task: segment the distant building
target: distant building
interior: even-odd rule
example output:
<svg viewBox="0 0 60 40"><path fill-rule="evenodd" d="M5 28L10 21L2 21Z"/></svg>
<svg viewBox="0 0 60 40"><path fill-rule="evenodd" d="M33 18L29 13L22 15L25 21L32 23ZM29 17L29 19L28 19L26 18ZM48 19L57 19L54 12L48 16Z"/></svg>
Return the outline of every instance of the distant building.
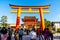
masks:
<svg viewBox="0 0 60 40"><path fill-rule="evenodd" d="M38 20L35 16L24 16L26 17L22 18L22 20L24 23L24 27L28 28L32 28L35 27Z"/></svg>
<svg viewBox="0 0 60 40"><path fill-rule="evenodd" d="M54 27L56 32L59 27L60 29L60 22L51 22L54 24L53 29Z"/></svg>
<svg viewBox="0 0 60 40"><path fill-rule="evenodd" d="M16 24L12 24L14 23L10 24L9 24L8 28L9 27L15 28L16 26Z"/></svg>

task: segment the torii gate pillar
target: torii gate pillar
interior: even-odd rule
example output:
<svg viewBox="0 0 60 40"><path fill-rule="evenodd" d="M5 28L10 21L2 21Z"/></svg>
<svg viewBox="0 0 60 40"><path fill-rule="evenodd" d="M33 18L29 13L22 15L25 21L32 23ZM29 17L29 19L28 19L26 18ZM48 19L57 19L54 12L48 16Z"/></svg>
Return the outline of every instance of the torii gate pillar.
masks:
<svg viewBox="0 0 60 40"><path fill-rule="evenodd" d="M39 9L40 17L40 25L42 30L46 29L45 28L44 17L42 8Z"/></svg>
<svg viewBox="0 0 60 40"><path fill-rule="evenodd" d="M17 11L17 15L16 24L16 30L19 30L17 29L21 26L20 23L20 19L21 13L21 9L20 7Z"/></svg>

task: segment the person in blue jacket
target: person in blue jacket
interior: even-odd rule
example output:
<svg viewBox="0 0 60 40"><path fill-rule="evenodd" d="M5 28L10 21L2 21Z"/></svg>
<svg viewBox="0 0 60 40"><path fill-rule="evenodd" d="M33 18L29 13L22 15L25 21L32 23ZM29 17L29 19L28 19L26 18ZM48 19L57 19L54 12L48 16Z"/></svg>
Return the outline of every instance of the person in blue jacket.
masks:
<svg viewBox="0 0 60 40"><path fill-rule="evenodd" d="M22 39L24 33L24 30L21 28L19 31L19 40L23 40Z"/></svg>

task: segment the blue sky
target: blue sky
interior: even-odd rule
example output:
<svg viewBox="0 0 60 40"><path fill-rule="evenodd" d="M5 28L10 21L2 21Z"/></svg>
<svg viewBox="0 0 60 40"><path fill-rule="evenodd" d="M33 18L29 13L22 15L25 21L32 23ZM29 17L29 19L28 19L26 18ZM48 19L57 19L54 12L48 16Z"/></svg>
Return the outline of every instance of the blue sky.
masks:
<svg viewBox="0 0 60 40"><path fill-rule="evenodd" d="M4 15L8 17L8 23L16 23L16 14L12 14L10 11L13 9L8 5L10 4L17 5L30 6L36 6L47 5L51 5L49 9L50 11L50 13L48 14L44 14L44 18L51 21L58 21L59 23L60 19L60 0L0 0L0 19L1 21L1 17ZM40 20L39 14L21 14L21 19L24 18L24 16L36 16L36 18L38 18ZM21 25L23 23L22 20L20 20L21 22L20 21Z"/></svg>

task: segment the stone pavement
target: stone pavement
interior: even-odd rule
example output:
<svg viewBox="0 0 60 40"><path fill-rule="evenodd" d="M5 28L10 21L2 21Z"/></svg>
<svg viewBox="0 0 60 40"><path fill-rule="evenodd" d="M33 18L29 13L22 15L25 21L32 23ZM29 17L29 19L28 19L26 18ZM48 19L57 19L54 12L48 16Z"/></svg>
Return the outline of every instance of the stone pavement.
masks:
<svg viewBox="0 0 60 40"><path fill-rule="evenodd" d="M30 40L29 36L27 35L25 36L23 36L23 40ZM60 40L60 36L56 36L58 37L54 37L54 40ZM13 37L12 40L15 40ZM38 38L35 39L38 40Z"/></svg>
<svg viewBox="0 0 60 40"><path fill-rule="evenodd" d="M56 33L55 35L54 33L54 40L60 40L60 33ZM30 39L29 35L24 35L23 38L23 40L30 40ZM13 38L12 36L12 40L16 40ZM38 38L35 39L38 40Z"/></svg>

